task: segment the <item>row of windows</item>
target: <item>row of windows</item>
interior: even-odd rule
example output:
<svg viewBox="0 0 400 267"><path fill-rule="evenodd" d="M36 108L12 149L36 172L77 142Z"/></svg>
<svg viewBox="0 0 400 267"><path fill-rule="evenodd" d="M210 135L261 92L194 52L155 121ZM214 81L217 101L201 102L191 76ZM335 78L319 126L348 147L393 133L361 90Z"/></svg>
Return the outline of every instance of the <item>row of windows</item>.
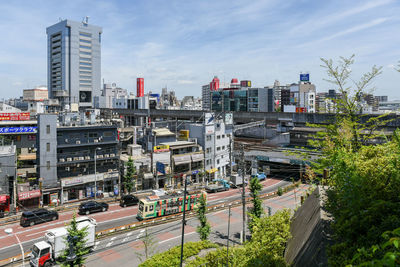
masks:
<svg viewBox="0 0 400 267"><path fill-rule="evenodd" d="M87 74L91 75L91 72L89 71L79 71L80 74Z"/></svg>
<svg viewBox="0 0 400 267"><path fill-rule="evenodd" d="M91 46L80 45L79 47L82 48L87 49L91 49Z"/></svg>
<svg viewBox="0 0 400 267"><path fill-rule="evenodd" d="M93 68L89 67L80 66L79 69L82 70L90 70Z"/></svg>
<svg viewBox="0 0 400 267"><path fill-rule="evenodd" d="M80 54L85 55L91 55L91 52L88 52L80 51Z"/></svg>
<svg viewBox="0 0 400 267"><path fill-rule="evenodd" d="M80 39L79 41L85 43L91 44L91 40Z"/></svg>
<svg viewBox="0 0 400 267"><path fill-rule="evenodd" d="M80 62L80 66L81 65L91 66L92 64L93 63L85 62Z"/></svg>
<svg viewBox="0 0 400 267"><path fill-rule="evenodd" d="M80 84L91 84L91 80L80 80Z"/></svg>
<svg viewBox="0 0 400 267"><path fill-rule="evenodd" d="M92 34L88 33L80 32L79 35L81 36L88 37L92 37Z"/></svg>
<svg viewBox="0 0 400 267"><path fill-rule="evenodd" d="M89 57L80 57L80 59L79 57L80 61L91 61L91 58Z"/></svg>
<svg viewBox="0 0 400 267"><path fill-rule="evenodd" d="M93 87L90 85L82 84L78 85L81 87L89 88Z"/></svg>
<svg viewBox="0 0 400 267"><path fill-rule="evenodd" d="M84 75L80 75L80 78L83 79L91 79L92 77L93 76Z"/></svg>

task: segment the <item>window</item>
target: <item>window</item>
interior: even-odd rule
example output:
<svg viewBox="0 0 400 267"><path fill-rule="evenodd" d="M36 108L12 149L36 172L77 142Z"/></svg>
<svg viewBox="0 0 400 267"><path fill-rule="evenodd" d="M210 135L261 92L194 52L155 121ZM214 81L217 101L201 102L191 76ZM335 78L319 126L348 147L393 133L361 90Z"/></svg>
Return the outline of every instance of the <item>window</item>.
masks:
<svg viewBox="0 0 400 267"><path fill-rule="evenodd" d="M206 139L207 141L211 141L212 138L211 135L207 136Z"/></svg>
<svg viewBox="0 0 400 267"><path fill-rule="evenodd" d="M217 137L217 139L218 141L221 137L219 134Z"/></svg>
<svg viewBox="0 0 400 267"><path fill-rule="evenodd" d="M155 206L151 205L150 204L149 211L153 211L154 207Z"/></svg>
<svg viewBox="0 0 400 267"><path fill-rule="evenodd" d="M91 76L91 72L89 71L81 71L78 73L83 74L90 74Z"/></svg>
<svg viewBox="0 0 400 267"><path fill-rule="evenodd" d="M80 54L85 55L91 55L91 52L80 51Z"/></svg>
<svg viewBox="0 0 400 267"><path fill-rule="evenodd" d="M113 132L109 131L105 131L107 132L104 132L104 137L112 137L113 136Z"/></svg>
<svg viewBox="0 0 400 267"><path fill-rule="evenodd" d="M94 132L90 133L89 134L89 138L97 138L98 134Z"/></svg>
<svg viewBox="0 0 400 267"><path fill-rule="evenodd" d="M49 134L50 134L50 125L47 125L46 128L46 133Z"/></svg>
<svg viewBox="0 0 400 267"><path fill-rule="evenodd" d="M80 57L79 60L82 61L91 61L91 58L89 57Z"/></svg>
<svg viewBox="0 0 400 267"><path fill-rule="evenodd" d="M92 64L88 62L80 62L80 65L91 66Z"/></svg>
<svg viewBox="0 0 400 267"><path fill-rule="evenodd" d="M222 138L225 138L225 135L223 133Z"/></svg>
<svg viewBox="0 0 400 267"><path fill-rule="evenodd" d="M217 151L220 151L221 149L221 147L217 147Z"/></svg>
<svg viewBox="0 0 400 267"><path fill-rule="evenodd" d="M0 174L2 171L2 167L1 169L2 165L0 162Z"/></svg>
<svg viewBox="0 0 400 267"><path fill-rule="evenodd" d="M50 170L50 161L47 161L47 170Z"/></svg>
<svg viewBox="0 0 400 267"><path fill-rule="evenodd" d="M91 84L91 80L80 80L80 84L84 83L85 84Z"/></svg>
<svg viewBox="0 0 400 267"><path fill-rule="evenodd" d="M78 46L81 48L87 49L91 49L91 47L89 46L83 45Z"/></svg>
<svg viewBox="0 0 400 267"><path fill-rule="evenodd" d="M226 149L225 148L225 146L222 146L222 150Z"/></svg>
<svg viewBox="0 0 400 267"><path fill-rule="evenodd" d="M217 164L221 163L220 162L219 158L218 160L217 158Z"/></svg>
<svg viewBox="0 0 400 267"><path fill-rule="evenodd" d="M78 68L81 70L91 70L91 67L87 67L81 66Z"/></svg>
<svg viewBox="0 0 400 267"><path fill-rule="evenodd" d="M80 35L81 36L88 37L92 37L92 34L83 32L80 32L79 36Z"/></svg>
<svg viewBox="0 0 400 267"><path fill-rule="evenodd" d="M50 152L50 143L47 143L46 146L46 151L49 152Z"/></svg>
<svg viewBox="0 0 400 267"><path fill-rule="evenodd" d="M83 79L91 79L92 77L93 76L81 75L80 74L80 78Z"/></svg>
<svg viewBox="0 0 400 267"><path fill-rule="evenodd" d="M79 41L85 43L91 44L91 40L80 39Z"/></svg>

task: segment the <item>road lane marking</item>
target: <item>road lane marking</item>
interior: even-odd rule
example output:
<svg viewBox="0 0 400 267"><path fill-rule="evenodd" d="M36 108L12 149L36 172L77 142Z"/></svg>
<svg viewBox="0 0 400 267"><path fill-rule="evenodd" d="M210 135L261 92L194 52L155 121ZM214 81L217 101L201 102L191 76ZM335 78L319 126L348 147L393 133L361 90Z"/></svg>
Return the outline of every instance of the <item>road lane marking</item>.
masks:
<svg viewBox="0 0 400 267"><path fill-rule="evenodd" d="M112 241L116 239L118 237L112 237L110 240Z"/></svg>
<svg viewBox="0 0 400 267"><path fill-rule="evenodd" d="M134 234L132 233L134 232L131 232L127 234L128 237Z"/></svg>
<svg viewBox="0 0 400 267"><path fill-rule="evenodd" d="M106 247L108 247L112 245L113 243L114 242L110 242L106 244Z"/></svg>
<svg viewBox="0 0 400 267"><path fill-rule="evenodd" d="M170 241L174 239L182 237L179 235L174 237L158 242L160 243L157 244L160 244ZM195 230L194 232L186 233L185 236L196 233Z"/></svg>

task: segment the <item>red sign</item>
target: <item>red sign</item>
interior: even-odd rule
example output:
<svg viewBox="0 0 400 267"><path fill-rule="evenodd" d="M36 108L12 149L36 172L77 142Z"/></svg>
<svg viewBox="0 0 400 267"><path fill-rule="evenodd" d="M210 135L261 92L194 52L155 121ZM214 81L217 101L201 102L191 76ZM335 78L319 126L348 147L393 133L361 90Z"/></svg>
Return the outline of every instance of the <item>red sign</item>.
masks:
<svg viewBox="0 0 400 267"><path fill-rule="evenodd" d="M296 107L296 113L306 113L307 112L307 108L303 107Z"/></svg>
<svg viewBox="0 0 400 267"><path fill-rule="evenodd" d="M18 193L18 199L20 200L24 200L34 198L40 197L41 195L41 193L39 189L37 190L22 192Z"/></svg>
<svg viewBox="0 0 400 267"><path fill-rule="evenodd" d="M30 120L30 113L28 112L24 112L26 113L0 113L0 121L15 121L26 120Z"/></svg>

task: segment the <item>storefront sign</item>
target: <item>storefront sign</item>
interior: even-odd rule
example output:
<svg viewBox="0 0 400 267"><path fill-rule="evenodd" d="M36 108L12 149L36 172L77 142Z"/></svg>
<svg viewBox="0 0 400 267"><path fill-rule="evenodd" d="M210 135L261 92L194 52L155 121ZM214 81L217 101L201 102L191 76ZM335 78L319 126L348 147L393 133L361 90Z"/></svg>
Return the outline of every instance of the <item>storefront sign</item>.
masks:
<svg viewBox="0 0 400 267"><path fill-rule="evenodd" d="M94 182L95 180L100 181L102 181L104 178L104 173L99 173L96 175L92 174L92 175L81 176L77 177L67 178L62 179L61 184L62 182L62 186L71 186L75 185L88 183L90 182Z"/></svg>
<svg viewBox="0 0 400 267"><path fill-rule="evenodd" d="M169 145L161 145L157 146L154 146L153 152L155 153L162 152L168 152L169 150Z"/></svg>
<svg viewBox="0 0 400 267"><path fill-rule="evenodd" d="M36 133L37 127L35 126L31 126L29 127L1 127L0 129L0 133Z"/></svg>
<svg viewBox="0 0 400 267"><path fill-rule="evenodd" d="M22 192L18 193L18 198L20 201L23 200L34 198L40 197L41 195L41 193L39 189L37 190Z"/></svg>
<svg viewBox="0 0 400 267"><path fill-rule="evenodd" d="M0 113L0 121L15 121L30 120L30 113L28 112L24 113Z"/></svg>

